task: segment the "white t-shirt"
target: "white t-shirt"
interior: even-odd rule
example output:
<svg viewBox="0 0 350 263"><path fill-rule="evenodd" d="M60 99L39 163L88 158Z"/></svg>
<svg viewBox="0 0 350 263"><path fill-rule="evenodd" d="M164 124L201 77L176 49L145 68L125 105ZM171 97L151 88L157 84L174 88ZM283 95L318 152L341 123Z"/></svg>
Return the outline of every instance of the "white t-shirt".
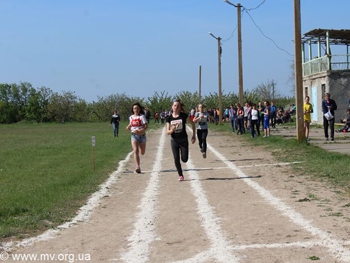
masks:
<svg viewBox="0 0 350 263"><path fill-rule="evenodd" d="M243 108L244 112L244 117L248 117L249 110L250 110L248 106L244 106Z"/></svg>
<svg viewBox="0 0 350 263"><path fill-rule="evenodd" d="M254 109L252 109L251 112L251 119L254 120L258 120L258 114L259 114L258 110Z"/></svg>
<svg viewBox="0 0 350 263"><path fill-rule="evenodd" d="M146 115L138 115L140 116L131 115L129 118L129 119L131 126L131 132L135 131L133 130L138 130L142 128L144 128L145 123L147 123L145 116Z"/></svg>

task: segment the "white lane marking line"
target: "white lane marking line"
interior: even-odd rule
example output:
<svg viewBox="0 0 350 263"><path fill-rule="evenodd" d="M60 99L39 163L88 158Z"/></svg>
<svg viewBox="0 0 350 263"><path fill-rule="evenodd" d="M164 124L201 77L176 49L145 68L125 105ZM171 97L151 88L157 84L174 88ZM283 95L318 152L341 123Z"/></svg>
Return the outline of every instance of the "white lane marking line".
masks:
<svg viewBox="0 0 350 263"><path fill-rule="evenodd" d="M165 128L163 128L159 143L153 168L154 173L153 171L150 175L149 182L139 206L140 210L136 216L136 220L137 220L134 224L134 229L132 234L128 237L129 245L130 246L127 252L122 255L121 258L124 262L131 262L140 263L149 261L149 244L155 240L154 228L154 222L156 215L157 196L159 192L159 179L160 181L159 172L161 169L161 160L163 156L163 150L165 142ZM118 261L118 259L112 259L112 261Z"/></svg>
<svg viewBox="0 0 350 263"><path fill-rule="evenodd" d="M209 250L201 252L189 259L177 261L183 263L202 262L206 262L211 259L215 258L217 262L221 262L226 263L230 262L233 263L237 263L240 259L235 255L231 254L229 250L230 244L227 240L220 226L221 219L215 215L214 211L210 205L204 189L203 188L198 174L195 170L191 160L191 156L189 156L189 159L186 164L188 171L192 192L196 200L197 205L198 213L200 217L200 221L210 241L211 245Z"/></svg>
<svg viewBox="0 0 350 263"><path fill-rule="evenodd" d="M282 162L284 163L266 164L252 165L248 165L236 166L239 168L250 168L254 167L273 166L287 166L289 165L303 163L301 162ZM232 169L229 167L226 166L222 167L211 167L193 168L196 170L213 170L228 169ZM165 171L172 172L176 172L176 171L175 167L174 169L160 170L156 172L167 172ZM150 171L144 170L141 171L144 173L148 173L155 172L154 170ZM183 169L184 171L188 171L190 169Z"/></svg>
<svg viewBox="0 0 350 263"><path fill-rule="evenodd" d="M288 243L283 243L265 244L261 244L241 245L237 245L230 249L237 250L255 249L268 248L285 248L294 247L311 248L317 246L323 246L323 245L322 241L318 241L314 240L314 241L292 242Z"/></svg>
<svg viewBox="0 0 350 263"><path fill-rule="evenodd" d="M45 241L56 237L57 233L74 225L80 222L87 222L90 218L93 210L98 206L101 199L106 196L109 192L109 188L116 182L118 178L118 174L122 173L123 170L126 164L129 160L133 152L130 152L124 160L120 161L118 165L118 169L112 173L109 177L104 183L100 185L100 190L92 194L88 200L86 205L82 206L78 211L76 216L70 221L63 224L59 226L55 229L51 229L46 231L42 234L35 237L28 238L18 242L10 242L2 244L3 248L6 250L10 250L14 247L24 247L32 245L37 242L41 241Z"/></svg>
<svg viewBox="0 0 350 263"><path fill-rule="evenodd" d="M289 165L303 163L301 162L298 161L294 162L285 162L281 163L269 164L262 164L256 165L258 164L252 165L246 165L238 166L236 167L243 168L257 167L272 166L285 166Z"/></svg>
<svg viewBox="0 0 350 263"><path fill-rule="evenodd" d="M190 181L192 192L196 199L198 212L204 229L211 243L210 250L205 253L201 255L202 261L208 259L208 257L215 258L218 262L222 262L226 263L231 262L233 263L238 262L238 257L230 253L227 248L230 246L230 242L228 242L220 226L221 219L215 215L213 209L210 205L204 189L203 189L198 173L193 169L195 168L190 158L188 159L187 166L189 169L188 173L190 177L191 181ZM191 258L190 261L186 260L185 262L193 262Z"/></svg>
<svg viewBox="0 0 350 263"><path fill-rule="evenodd" d="M246 183L259 193L261 197L267 201L271 206L282 212L282 214L289 218L293 223L299 226L319 239L323 246L327 247L332 254L338 259L344 262L350 262L350 251L344 246L344 242L339 240L333 235L326 232L314 226L299 213L292 208L288 206L279 199L275 197L268 191L257 183L252 180L245 174L239 168L229 161L221 154L208 144L208 148L220 159L237 174L237 176L241 178L245 178L244 182Z"/></svg>

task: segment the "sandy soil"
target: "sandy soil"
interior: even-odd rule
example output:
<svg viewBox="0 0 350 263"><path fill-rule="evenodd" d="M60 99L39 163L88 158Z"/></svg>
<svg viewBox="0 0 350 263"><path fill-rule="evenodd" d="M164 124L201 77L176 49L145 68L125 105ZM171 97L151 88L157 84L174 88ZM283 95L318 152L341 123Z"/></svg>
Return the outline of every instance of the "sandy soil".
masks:
<svg viewBox="0 0 350 263"><path fill-rule="evenodd" d="M293 173L288 163L277 163L269 152L258 147L253 148L237 135L223 136L209 130L208 140L209 146L206 160L202 158L197 142L190 146L190 159L187 164L183 164L185 181L179 183L170 149L170 138L160 130L148 132L146 156L142 156L142 174L133 173L135 166L131 153L120 165L111 178L80 212L76 219L58 229L20 243L8 243L2 245L9 251L1 254L2 259L9 256L6 262L62 262L203 262L279 263L286 262L300 263L316 261L321 263L350 262L350 200L345 198L334 189L326 184L312 179L307 176ZM31 255L37 259L16 260L12 257L19 255Z"/></svg>

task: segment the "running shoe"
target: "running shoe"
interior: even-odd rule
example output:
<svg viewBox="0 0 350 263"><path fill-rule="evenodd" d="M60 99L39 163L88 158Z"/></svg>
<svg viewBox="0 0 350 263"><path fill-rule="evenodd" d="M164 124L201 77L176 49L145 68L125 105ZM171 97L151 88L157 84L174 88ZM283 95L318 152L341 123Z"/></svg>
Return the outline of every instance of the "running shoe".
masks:
<svg viewBox="0 0 350 263"><path fill-rule="evenodd" d="M136 168L135 171L135 173L141 173L141 169L140 168Z"/></svg>
<svg viewBox="0 0 350 263"><path fill-rule="evenodd" d="M204 151L202 154L203 158L206 158L206 153Z"/></svg>
<svg viewBox="0 0 350 263"><path fill-rule="evenodd" d="M179 176L179 180L178 178L179 181L184 181L184 176Z"/></svg>

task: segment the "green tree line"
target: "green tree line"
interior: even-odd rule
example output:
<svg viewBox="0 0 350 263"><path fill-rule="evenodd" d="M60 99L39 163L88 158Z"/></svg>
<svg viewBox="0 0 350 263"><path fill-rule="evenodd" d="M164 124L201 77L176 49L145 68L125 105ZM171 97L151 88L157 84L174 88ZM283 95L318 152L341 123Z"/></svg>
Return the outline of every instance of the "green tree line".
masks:
<svg viewBox="0 0 350 263"><path fill-rule="evenodd" d="M195 108L199 102L203 102L207 108L218 108L218 93L214 92L200 98L198 92L182 91L174 95L170 95L167 91L156 92L149 98L131 97L124 94L113 94L106 97L98 97L97 101L87 102L79 97L72 91L53 92L50 88L45 87L35 88L29 82L22 82L18 84L0 84L0 124L7 124L25 122L58 122L62 123L67 122L93 122L100 121L104 122L109 121L114 110L117 109L122 119L126 119L131 113L131 107L134 102L139 102L150 110L152 116L155 111L170 110L172 103L175 99L181 99L188 111L192 108ZM290 103L294 103L294 98L290 97L281 97L276 91L275 83L272 81L260 85L255 89L251 91L245 91L243 95L244 101L251 101L256 103L265 100L274 100L275 105L280 105L284 107ZM222 104L224 108L230 105L238 103L238 95L230 92L226 93L223 90L222 97Z"/></svg>

